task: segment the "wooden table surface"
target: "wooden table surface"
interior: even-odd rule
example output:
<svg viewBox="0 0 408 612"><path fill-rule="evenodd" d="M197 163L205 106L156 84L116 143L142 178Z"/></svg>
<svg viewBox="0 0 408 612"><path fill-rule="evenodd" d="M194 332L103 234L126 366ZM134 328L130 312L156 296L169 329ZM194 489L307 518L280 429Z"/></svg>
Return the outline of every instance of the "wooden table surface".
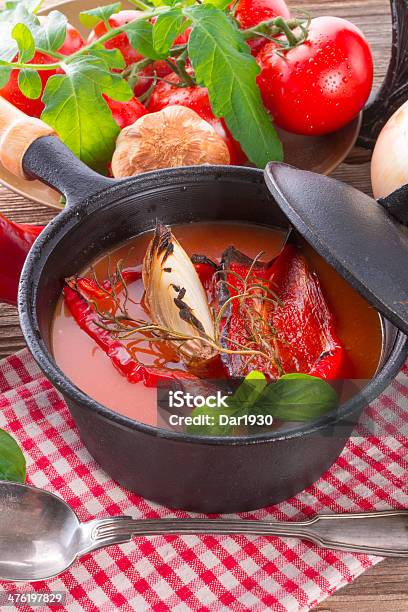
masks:
<svg viewBox="0 0 408 612"><path fill-rule="evenodd" d="M339 611L358 612L393 612L408 610L408 561L400 560L386 560L367 572L350 585L344 588L316 608L320 612L335 612ZM312 2L301 0L289 0L289 5L305 8L313 14L331 14L349 18L362 28L371 45L373 51L376 70L376 86L380 83L385 73L388 62L391 34L388 0L319 0ZM16 221L26 222L47 223L56 213L51 209L33 203L0 186L0 211ZM16 309L10 306L0 305L0 356L5 356L22 348L24 344L19 327ZM368 163L358 164L342 164L333 175L369 193L370 188Z"/></svg>

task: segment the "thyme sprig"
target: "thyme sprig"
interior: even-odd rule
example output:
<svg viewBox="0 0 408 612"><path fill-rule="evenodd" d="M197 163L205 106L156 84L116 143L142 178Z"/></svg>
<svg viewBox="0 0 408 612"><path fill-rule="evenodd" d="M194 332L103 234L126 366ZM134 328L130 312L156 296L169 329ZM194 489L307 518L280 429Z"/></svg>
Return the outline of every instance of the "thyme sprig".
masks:
<svg viewBox="0 0 408 612"><path fill-rule="evenodd" d="M128 304L132 301L123 272L125 263L123 259L117 262L113 272L109 256L107 263L106 280L101 281L95 268L91 268L91 276L97 288L106 299L98 300L86 295L78 283L78 277L71 280L71 285L93 309L99 318L96 324L117 339L126 341L138 336L137 343L144 339L151 343L170 342L177 345L199 338L202 342L215 349L218 353L230 355L239 355L247 358L244 364L246 368L257 357L274 365L280 376L283 372L278 347L279 340L277 331L269 321L263 316L262 309L265 304L272 308L282 304L280 299L264 280L256 275L256 267L264 253L260 252L252 261L244 278L234 270L215 271L212 281L218 285L223 284L236 292L236 288L225 279L229 275L235 277L242 285L240 292L229 296L216 312L213 308L214 330L214 339L205 334L197 335L181 333L143 318L134 318L129 312ZM229 310L237 300L239 313L245 325L245 344L229 336L224 320ZM225 278L218 278L221 271Z"/></svg>

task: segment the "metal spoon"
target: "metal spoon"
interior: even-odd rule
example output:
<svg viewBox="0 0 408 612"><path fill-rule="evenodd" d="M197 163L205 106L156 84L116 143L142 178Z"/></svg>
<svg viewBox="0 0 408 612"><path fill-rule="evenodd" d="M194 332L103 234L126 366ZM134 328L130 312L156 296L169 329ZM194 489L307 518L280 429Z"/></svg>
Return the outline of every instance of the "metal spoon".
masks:
<svg viewBox="0 0 408 612"><path fill-rule="evenodd" d="M408 511L394 511L354 514L322 515L306 521L292 522L259 521L238 519L136 519L124 516L95 519L82 524L75 513L63 500L51 493L37 488L16 483L0 482L0 579L15 581L34 581L48 579L66 570L77 558L95 549L128 541L134 536L148 536L170 534L190 535L195 534L236 534L293 537L308 540L322 547L354 552L394 557L408 557Z"/></svg>

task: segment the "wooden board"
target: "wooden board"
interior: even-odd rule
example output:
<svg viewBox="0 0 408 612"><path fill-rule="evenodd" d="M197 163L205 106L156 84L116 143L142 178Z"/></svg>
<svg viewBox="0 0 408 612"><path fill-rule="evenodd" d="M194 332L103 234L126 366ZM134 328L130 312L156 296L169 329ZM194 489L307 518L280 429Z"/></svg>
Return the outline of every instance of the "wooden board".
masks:
<svg viewBox="0 0 408 612"><path fill-rule="evenodd" d="M315 609L321 612L394 612L408 610L408 560L387 560L367 572L352 584L344 588ZM318 0L311 2L300 0L288 1L292 7L304 8L315 15L331 14L352 19L363 31L368 39L373 50L375 65L375 84L379 85L385 73L388 63L391 33L390 25L389 4L387 0ZM32 203L0 187L0 211L16 221L26 222L47 223L56 213L52 210ZM16 308L0 305L0 356L5 356L23 347L24 343L19 328ZM369 163L360 163L361 157L357 154L351 156L350 163L343 164L333 175L368 193L370 192L369 171Z"/></svg>

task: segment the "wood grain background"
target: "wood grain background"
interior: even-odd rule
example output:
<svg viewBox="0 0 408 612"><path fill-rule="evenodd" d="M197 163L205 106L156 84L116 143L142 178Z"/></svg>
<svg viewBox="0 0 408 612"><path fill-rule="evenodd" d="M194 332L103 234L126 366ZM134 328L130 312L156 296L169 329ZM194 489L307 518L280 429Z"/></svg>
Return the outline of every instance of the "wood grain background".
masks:
<svg viewBox="0 0 408 612"><path fill-rule="evenodd" d="M400 560L386 560L364 574L352 584L342 589L328 600L315 609L321 612L378 612L394 612L408 610L408 561ZM384 76L388 64L391 34L388 0L318 0L311 2L300 0L289 0L289 6L304 8L315 15L329 14L349 18L362 29L370 43L373 51L376 70L374 83L378 86ZM55 214L54 210L32 203L0 186L0 211L17 221L46 224ZM5 356L22 348L24 344L19 327L17 314L15 308L0 304L0 356ZM370 194L369 163L359 163L360 156L354 152L346 165L345 163L333 175Z"/></svg>

